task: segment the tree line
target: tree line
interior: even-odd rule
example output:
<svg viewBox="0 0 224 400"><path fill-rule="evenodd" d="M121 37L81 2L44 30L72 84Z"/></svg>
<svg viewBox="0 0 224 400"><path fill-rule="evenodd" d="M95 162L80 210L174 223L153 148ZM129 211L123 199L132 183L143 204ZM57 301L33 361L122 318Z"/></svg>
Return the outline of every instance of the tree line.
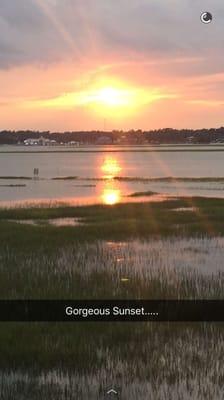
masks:
<svg viewBox="0 0 224 400"><path fill-rule="evenodd" d="M199 143L224 142L224 127L219 128L203 129L198 129L194 130L190 129L180 129L166 128L155 130L141 131L143 130L134 130L124 131L120 130L106 131L73 131L57 132L28 130L20 130L16 131L10 130L4 130L0 131L0 144L14 144L23 143L27 138L36 139L42 137L47 139L54 140L58 143L66 144L72 141L76 141L83 144L98 144L102 141L106 141L110 144L128 143L131 144L143 144L147 143L158 144L163 144Z"/></svg>

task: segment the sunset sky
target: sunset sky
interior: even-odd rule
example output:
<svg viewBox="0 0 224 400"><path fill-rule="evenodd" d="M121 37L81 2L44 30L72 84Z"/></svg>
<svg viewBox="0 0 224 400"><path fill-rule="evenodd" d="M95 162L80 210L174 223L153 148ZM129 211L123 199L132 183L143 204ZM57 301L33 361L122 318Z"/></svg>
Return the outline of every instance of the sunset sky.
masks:
<svg viewBox="0 0 224 400"><path fill-rule="evenodd" d="M35 129L57 131L72 130L115 129L154 129L167 127L180 128L189 128L218 127L224 124L224 0L50 0L1 0L0 19L0 129ZM210 11L213 15L213 23L206 25L201 23L200 16L203 11Z"/></svg>

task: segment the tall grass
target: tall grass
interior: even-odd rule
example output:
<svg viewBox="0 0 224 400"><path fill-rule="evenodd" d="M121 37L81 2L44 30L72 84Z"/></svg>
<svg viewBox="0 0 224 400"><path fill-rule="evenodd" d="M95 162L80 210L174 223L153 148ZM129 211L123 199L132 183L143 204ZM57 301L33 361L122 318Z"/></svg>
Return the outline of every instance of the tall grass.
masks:
<svg viewBox="0 0 224 400"><path fill-rule="evenodd" d="M224 299L224 269L223 200L194 198L166 202L159 204L120 205L112 207L98 206L74 208L70 207L0 210L0 297L5 299L28 298L42 299L67 298L75 299L134 298ZM125 400L212 400L223 400L224 372L223 368L224 350L224 324L174 323L38 323L0 323L0 397L4 400L74 400L104 400L106 389L116 386L121 390L121 398ZM59 217L82 218L83 225L75 227L25 226L5 220L7 219L46 219ZM189 207L193 205L196 211L174 211L179 207Z"/></svg>
<svg viewBox="0 0 224 400"><path fill-rule="evenodd" d="M40 248L27 253L7 247L0 250L0 298L71 298L75 299L96 298L144 298L148 299L163 298L188 299L197 298L224 298L224 270L222 261L224 257L224 238L172 238L164 239L153 239L145 241L135 240L125 242L103 241L87 242L64 246L49 251L45 248Z"/></svg>
<svg viewBox="0 0 224 400"><path fill-rule="evenodd" d="M85 400L89 399L100 400L105 399L105 393L108 388L114 387L120 389L123 400L148 399L165 400L169 399L194 400L223 400L223 386L224 382L223 359L224 347L223 332L218 325L201 325L195 324L191 326L170 326L166 324L129 324L128 329L122 328L120 323L116 328L110 325L109 329L104 329L104 333L100 332L89 326L82 331L83 341L68 327L56 337L52 326L52 335L45 339L46 345L60 355L60 349L67 346L67 359L70 354L70 370L57 363L59 367L39 370L32 368L24 370L20 369L2 370L0 374L0 394L2 399L31 400L47 399L52 400L61 400L74 399ZM69 333L73 335L73 343L65 340ZM74 351L76 340L80 349ZM88 328L91 334L87 334Z"/></svg>

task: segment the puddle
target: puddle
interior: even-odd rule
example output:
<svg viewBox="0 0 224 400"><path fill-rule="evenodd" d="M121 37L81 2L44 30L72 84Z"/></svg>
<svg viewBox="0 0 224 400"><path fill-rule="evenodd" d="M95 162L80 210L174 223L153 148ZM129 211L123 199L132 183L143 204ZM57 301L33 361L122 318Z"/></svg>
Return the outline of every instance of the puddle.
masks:
<svg viewBox="0 0 224 400"><path fill-rule="evenodd" d="M37 219L17 220L9 220L7 221L11 222L28 225L37 226L44 226L49 225L58 227L73 226L77 226L82 224L81 220L76 218L55 218L53 219L45 219L47 220L41 219Z"/></svg>

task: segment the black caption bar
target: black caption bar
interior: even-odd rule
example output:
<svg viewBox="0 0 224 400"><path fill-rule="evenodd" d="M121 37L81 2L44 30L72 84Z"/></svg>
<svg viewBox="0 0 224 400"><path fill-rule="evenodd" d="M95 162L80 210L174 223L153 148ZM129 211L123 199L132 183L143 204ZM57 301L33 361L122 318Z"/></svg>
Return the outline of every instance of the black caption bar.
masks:
<svg viewBox="0 0 224 400"><path fill-rule="evenodd" d="M217 322L224 321L224 300L146 300L79 300L0 300L0 321L14 321L37 322L66 322L115 321L190 321L204 321Z"/></svg>

